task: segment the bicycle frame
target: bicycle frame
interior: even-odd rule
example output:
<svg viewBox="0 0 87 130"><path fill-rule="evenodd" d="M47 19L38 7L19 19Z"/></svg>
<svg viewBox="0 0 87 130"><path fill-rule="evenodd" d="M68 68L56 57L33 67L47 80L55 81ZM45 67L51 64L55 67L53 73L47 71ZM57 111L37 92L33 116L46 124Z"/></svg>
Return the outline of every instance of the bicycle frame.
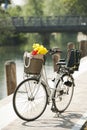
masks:
<svg viewBox="0 0 87 130"><path fill-rule="evenodd" d="M46 91L47 89L48 96L50 100L48 101L52 100L53 94L54 90L55 92L56 86L56 85L58 81L61 77L62 76L58 76L58 73L55 79L54 85L53 92L51 92L51 88L48 82L48 80L46 72L45 65L43 65L42 68L41 72L40 83L42 82L46 87Z"/></svg>
<svg viewBox="0 0 87 130"><path fill-rule="evenodd" d="M43 81L43 83L46 87L49 97L51 93L50 87L48 81L46 72L45 65L42 66L41 74L41 78L40 79L42 83Z"/></svg>

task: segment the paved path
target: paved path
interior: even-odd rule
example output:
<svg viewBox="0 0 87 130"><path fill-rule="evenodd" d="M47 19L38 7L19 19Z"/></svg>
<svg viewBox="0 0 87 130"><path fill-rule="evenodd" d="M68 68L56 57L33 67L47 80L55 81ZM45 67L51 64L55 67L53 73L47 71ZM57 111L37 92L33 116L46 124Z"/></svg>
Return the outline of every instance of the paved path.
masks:
<svg viewBox="0 0 87 130"><path fill-rule="evenodd" d="M55 114L51 112L50 107L50 105L49 105L44 113L40 118L35 121L31 122L26 122L18 118L15 114L12 107L12 94L9 98L8 101L11 100L9 104L4 99L4 104L8 105L3 109L3 107L1 104L0 109L0 130L49 130L47 129L54 130L80 130L81 127L86 120L87 118L87 85L87 57L81 61L80 71L75 73L74 75L75 79L75 85L76 83L73 99L68 109L59 117L55 117ZM2 108L2 112L1 110ZM6 117L6 121L5 119Z"/></svg>

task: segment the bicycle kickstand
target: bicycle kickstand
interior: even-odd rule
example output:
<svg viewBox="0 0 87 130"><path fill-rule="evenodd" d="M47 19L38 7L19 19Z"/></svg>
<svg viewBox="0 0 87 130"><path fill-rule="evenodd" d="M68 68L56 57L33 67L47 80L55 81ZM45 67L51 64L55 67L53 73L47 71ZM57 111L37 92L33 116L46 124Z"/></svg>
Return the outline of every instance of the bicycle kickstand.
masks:
<svg viewBox="0 0 87 130"><path fill-rule="evenodd" d="M57 112L54 117L55 118L56 118L60 117L61 113L59 112Z"/></svg>
<svg viewBox="0 0 87 130"><path fill-rule="evenodd" d="M55 105L52 103L52 107L51 108L52 112L56 113L54 117L57 118L61 115L61 112L59 112Z"/></svg>

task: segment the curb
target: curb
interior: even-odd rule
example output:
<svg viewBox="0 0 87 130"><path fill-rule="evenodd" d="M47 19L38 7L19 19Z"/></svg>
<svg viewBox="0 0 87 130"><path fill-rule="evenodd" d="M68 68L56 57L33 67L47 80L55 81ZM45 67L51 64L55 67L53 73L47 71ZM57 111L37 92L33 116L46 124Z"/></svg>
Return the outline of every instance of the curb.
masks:
<svg viewBox="0 0 87 130"><path fill-rule="evenodd" d="M81 130L82 127L87 120L87 112L83 114L83 115L73 128L70 130Z"/></svg>

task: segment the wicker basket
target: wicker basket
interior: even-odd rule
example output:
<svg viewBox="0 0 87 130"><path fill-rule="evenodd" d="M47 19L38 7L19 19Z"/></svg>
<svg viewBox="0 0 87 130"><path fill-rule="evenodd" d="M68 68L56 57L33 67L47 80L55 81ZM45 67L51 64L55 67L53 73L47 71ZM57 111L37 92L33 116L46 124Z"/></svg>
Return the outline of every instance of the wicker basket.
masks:
<svg viewBox="0 0 87 130"><path fill-rule="evenodd" d="M35 55L32 57L31 58L27 56L23 59L25 60L24 63L24 72L27 74L40 74L42 68L43 62L43 55L37 54L39 55Z"/></svg>

